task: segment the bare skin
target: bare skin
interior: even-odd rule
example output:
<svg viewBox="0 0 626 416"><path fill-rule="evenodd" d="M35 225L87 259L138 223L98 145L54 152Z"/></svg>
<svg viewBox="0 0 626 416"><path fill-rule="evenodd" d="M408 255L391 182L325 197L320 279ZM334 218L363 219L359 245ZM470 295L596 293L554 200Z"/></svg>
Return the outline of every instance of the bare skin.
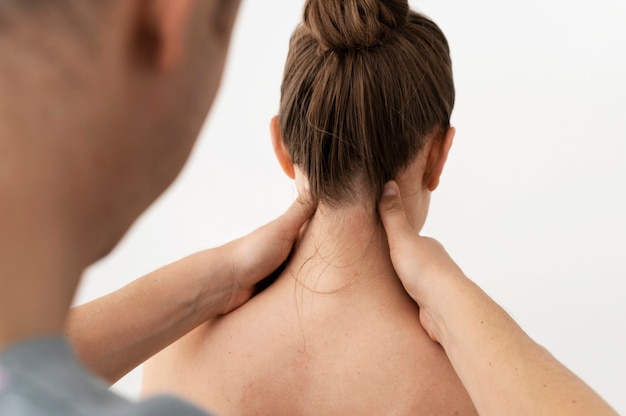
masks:
<svg viewBox="0 0 626 416"><path fill-rule="evenodd" d="M152 359L145 366L144 393L173 392L219 414L265 414L269 415L344 414L356 415L365 414L423 415L444 414L475 415L476 411L443 350L430 339L419 323L417 306L406 293L391 267L385 240L380 230L373 232L373 219L359 207L348 207L332 213L318 211L288 267L275 284L232 314L204 325Z"/></svg>
<svg viewBox="0 0 626 416"><path fill-rule="evenodd" d="M445 354L438 344L432 341L419 323L419 309L403 288L392 267L385 235L375 213L374 203L363 200L334 209L321 205L303 234L298 246L286 269L272 286L233 313L205 324L146 363L144 378L144 394L166 391L181 395L208 409L223 414L407 414L444 414L475 415L475 409ZM436 185L454 133L452 128L441 145L432 144L401 176L415 229L421 228L425 219L429 194ZM291 163L281 142L274 120L272 130L277 157L286 173L301 185L307 181Z"/></svg>

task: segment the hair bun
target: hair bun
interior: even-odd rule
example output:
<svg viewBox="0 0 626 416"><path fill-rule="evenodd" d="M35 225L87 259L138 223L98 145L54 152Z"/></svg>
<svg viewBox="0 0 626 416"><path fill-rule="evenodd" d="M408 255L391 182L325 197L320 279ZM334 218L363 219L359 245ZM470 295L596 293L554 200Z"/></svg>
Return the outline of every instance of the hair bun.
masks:
<svg viewBox="0 0 626 416"><path fill-rule="evenodd" d="M402 27L407 22L409 13L408 0L307 0L304 10L303 23L318 40L322 50L346 50L366 48L379 46L384 38L394 31Z"/></svg>

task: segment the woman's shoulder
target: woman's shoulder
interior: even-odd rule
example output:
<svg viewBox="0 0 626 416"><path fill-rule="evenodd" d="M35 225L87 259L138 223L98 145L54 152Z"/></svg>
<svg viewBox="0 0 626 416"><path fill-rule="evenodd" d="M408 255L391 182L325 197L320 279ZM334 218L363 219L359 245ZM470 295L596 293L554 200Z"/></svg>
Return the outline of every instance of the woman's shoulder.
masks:
<svg viewBox="0 0 626 416"><path fill-rule="evenodd" d="M473 407L442 349L429 338L419 323L417 306L401 297L327 294L315 293L287 279L281 279L275 284L229 315L208 323L185 337L176 345L147 367L146 379L156 378L167 385L168 391L177 393L209 409L224 413L277 413L302 414L314 409L327 414L368 414L379 409L382 413L409 414L421 409L459 410L459 414L467 414Z"/></svg>

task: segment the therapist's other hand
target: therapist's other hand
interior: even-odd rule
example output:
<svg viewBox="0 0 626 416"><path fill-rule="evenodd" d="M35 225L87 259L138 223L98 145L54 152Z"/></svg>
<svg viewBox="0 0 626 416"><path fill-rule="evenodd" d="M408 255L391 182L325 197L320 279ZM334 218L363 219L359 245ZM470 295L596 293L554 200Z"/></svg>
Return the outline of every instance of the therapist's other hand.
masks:
<svg viewBox="0 0 626 416"><path fill-rule="evenodd" d="M438 303L441 299L438 295L442 289L450 288L461 280L466 279L461 270L448 254L442 245L434 239L420 236L412 227L408 221L397 184L392 181L385 185L383 195L379 203L379 212L387 235L392 263L396 272L403 284L406 291L420 307L420 320L424 328L433 340L440 342L440 329L437 324L442 321L438 311Z"/></svg>
<svg viewBox="0 0 626 416"><path fill-rule="evenodd" d="M275 271L286 260L299 236L301 230L313 214L316 207L309 199L301 196L292 204L288 210L279 217L247 235L218 248L223 259L230 266L229 277L231 282L230 293L222 313L226 314L237 308L247 301L254 294L255 285Z"/></svg>
<svg viewBox="0 0 626 416"><path fill-rule="evenodd" d="M467 391L479 414L486 415L618 415L602 398L544 348L531 339L504 310L466 276L437 241L419 236L408 222L397 185L392 182L386 185L379 206L379 212L387 234L392 263L407 292L419 304L421 325L433 340L441 344L453 367Z"/></svg>

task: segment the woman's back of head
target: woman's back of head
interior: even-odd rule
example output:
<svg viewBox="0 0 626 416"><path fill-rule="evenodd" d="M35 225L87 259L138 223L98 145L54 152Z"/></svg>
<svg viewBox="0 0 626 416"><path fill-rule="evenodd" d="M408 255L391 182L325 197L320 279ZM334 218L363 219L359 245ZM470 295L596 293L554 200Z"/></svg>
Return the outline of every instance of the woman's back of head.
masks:
<svg viewBox="0 0 626 416"><path fill-rule="evenodd" d="M291 40L281 92L280 120L282 137L293 161L306 175L314 198L331 206L338 206L364 197L373 200L379 195L385 182L393 178L415 159L433 133L448 128L455 96L448 44L441 30L425 16L410 10L406 0L308 0L305 5L303 21L296 29Z"/></svg>

